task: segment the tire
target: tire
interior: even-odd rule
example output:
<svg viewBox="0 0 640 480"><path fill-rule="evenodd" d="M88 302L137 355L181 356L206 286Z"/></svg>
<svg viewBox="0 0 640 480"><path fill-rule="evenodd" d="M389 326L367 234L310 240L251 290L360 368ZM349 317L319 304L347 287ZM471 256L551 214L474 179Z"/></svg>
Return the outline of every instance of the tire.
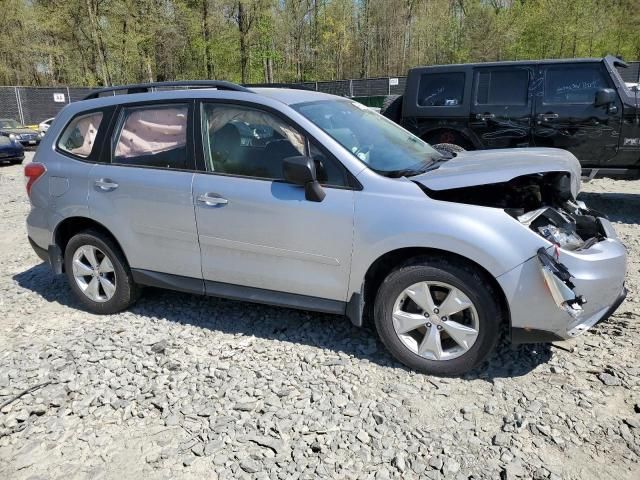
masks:
<svg viewBox="0 0 640 480"><path fill-rule="evenodd" d="M453 130L441 130L424 136L423 139L432 146L446 144L458 146L466 150L473 150L474 146L461 134Z"/></svg>
<svg viewBox="0 0 640 480"><path fill-rule="evenodd" d="M445 376L457 376L478 367L495 348L501 334L502 316L496 295L484 276L474 268L458 262L435 258L424 258L399 268L388 275L378 290L374 307L374 318L377 331L382 341L393 356L407 367L424 373ZM455 298L466 298L472 306L447 318L432 313L421 326L402 335L397 332L393 312L401 298L410 287L424 284L420 282L429 282L431 296L436 307L448 308L445 302L435 297L446 295L446 285L456 290ZM421 352L412 347L420 345L435 327L441 348L441 359L433 358L431 351ZM407 296L399 309L403 311L414 309L419 312L420 308ZM456 343L448 331L454 332L459 338L462 331L468 348ZM410 322L420 322L420 313L413 313ZM474 342L470 342L469 331L477 331Z"/></svg>
<svg viewBox="0 0 640 480"><path fill-rule="evenodd" d="M466 149L458 145L445 143L441 143L439 144L431 145L433 148L444 153L453 154L454 157L457 153L466 151Z"/></svg>
<svg viewBox="0 0 640 480"><path fill-rule="evenodd" d="M134 283L130 269L122 251L108 235L95 230L88 230L72 236L65 249L64 260L65 270L71 289L76 297L87 310L99 314L113 314L126 309L136 301L139 295L139 287ZM74 255L85 266L76 267L75 273L90 273L92 263L104 266L104 273L96 271L77 280L74 271ZM96 298L100 296L100 300L94 300L80 287L83 283L87 289L92 281L98 282ZM93 250L95 261L91 263L88 256L80 253L81 247L85 251ZM105 279L116 288L112 291L110 286L107 291ZM105 257L109 260L110 264L103 262ZM103 278L97 278L102 273Z"/></svg>
<svg viewBox="0 0 640 480"><path fill-rule="evenodd" d="M402 107L403 97L400 95L390 95L385 97L380 111L382 115L396 123L400 123L402 116Z"/></svg>

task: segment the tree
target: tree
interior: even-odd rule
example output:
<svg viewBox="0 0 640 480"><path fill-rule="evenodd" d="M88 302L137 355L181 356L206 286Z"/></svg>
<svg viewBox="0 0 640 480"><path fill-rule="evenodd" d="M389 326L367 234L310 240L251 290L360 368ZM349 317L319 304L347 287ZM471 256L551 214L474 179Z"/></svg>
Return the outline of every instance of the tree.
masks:
<svg viewBox="0 0 640 480"><path fill-rule="evenodd" d="M635 0L1 0L0 21L0 84L51 85L62 84L91 86L156 80L218 78L234 81L293 82L404 74L410 66L461 62L563 57L602 56L611 53L630 59L640 59L640 11Z"/></svg>

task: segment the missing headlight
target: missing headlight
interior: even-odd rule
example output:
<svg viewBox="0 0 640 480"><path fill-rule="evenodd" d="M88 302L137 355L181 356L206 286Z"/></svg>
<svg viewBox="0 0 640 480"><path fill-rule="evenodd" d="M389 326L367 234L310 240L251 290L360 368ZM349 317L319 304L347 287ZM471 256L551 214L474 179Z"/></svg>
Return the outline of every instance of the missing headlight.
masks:
<svg viewBox="0 0 640 480"><path fill-rule="evenodd" d="M534 231L539 234L550 242L566 250L575 250L581 248L585 242L576 232L575 223L571 218L563 214L557 210L549 207L545 207L527 213L517 217L520 222L528 226Z"/></svg>

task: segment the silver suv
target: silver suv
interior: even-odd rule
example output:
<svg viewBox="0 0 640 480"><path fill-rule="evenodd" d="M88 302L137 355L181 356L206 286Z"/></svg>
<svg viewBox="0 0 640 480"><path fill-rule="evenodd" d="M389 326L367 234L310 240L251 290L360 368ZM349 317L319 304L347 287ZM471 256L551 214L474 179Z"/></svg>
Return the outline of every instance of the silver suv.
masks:
<svg viewBox="0 0 640 480"><path fill-rule="evenodd" d="M607 218L576 200L580 182L580 166L572 154L556 149L518 149L456 153L434 148L378 114L349 99L303 90L247 88L224 82L177 82L108 88L69 106L59 113L25 173L32 207L26 223L32 248L59 274L65 272L75 296L91 312L110 314L130 307L143 285L344 315L358 326L371 319L384 343L397 360L418 371L455 376L480 364L494 348L502 331L508 331L513 342L544 342L575 337L609 316L625 298L626 252Z"/></svg>

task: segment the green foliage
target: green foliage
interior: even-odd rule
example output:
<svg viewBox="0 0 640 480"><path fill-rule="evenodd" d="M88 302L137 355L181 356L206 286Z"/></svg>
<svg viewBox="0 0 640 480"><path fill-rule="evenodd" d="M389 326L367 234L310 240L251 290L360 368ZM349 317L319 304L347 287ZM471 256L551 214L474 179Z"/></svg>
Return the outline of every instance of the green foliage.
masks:
<svg viewBox="0 0 640 480"><path fill-rule="evenodd" d="M620 55L627 59L640 59L640 12L636 0L0 0L0 84L49 85L62 84L91 86L157 80L215 78L249 82L287 82L406 74L407 69L415 65L536 58L597 57L609 54Z"/></svg>

